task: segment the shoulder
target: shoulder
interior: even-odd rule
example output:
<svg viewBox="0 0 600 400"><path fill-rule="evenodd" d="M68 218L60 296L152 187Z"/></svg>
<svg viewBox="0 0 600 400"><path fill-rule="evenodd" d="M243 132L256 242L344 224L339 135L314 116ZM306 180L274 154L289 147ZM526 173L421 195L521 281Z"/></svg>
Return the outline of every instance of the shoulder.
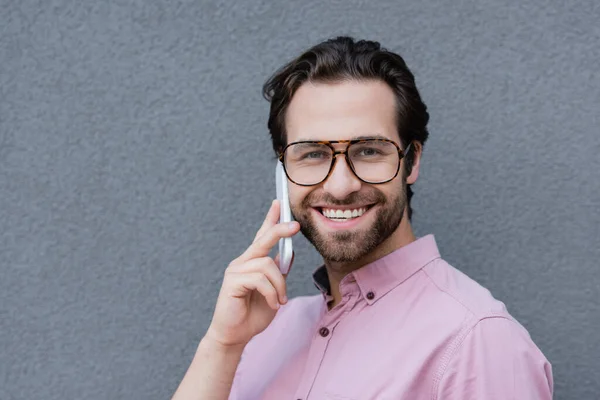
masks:
<svg viewBox="0 0 600 400"><path fill-rule="evenodd" d="M490 291L442 259L438 259L422 268L434 289L448 306L458 311L455 315L462 316L461 326L446 349L437 376L439 398L478 399L513 398L550 399L553 387L551 365L533 341L529 333L508 311L504 303L494 298Z"/></svg>
<svg viewBox="0 0 600 400"><path fill-rule="evenodd" d="M551 364L532 340L528 332L514 319L503 317L487 317L479 320L457 340L446 355L445 360L438 373L434 391L440 399L496 399L519 398L551 400L553 391L553 380Z"/></svg>
<svg viewBox="0 0 600 400"><path fill-rule="evenodd" d="M422 270L431 283L444 299L455 307L471 315L473 323L484 318L499 316L501 317L512 318L503 302L493 297L490 291L462 272L452 266L444 260L440 258L425 266Z"/></svg>

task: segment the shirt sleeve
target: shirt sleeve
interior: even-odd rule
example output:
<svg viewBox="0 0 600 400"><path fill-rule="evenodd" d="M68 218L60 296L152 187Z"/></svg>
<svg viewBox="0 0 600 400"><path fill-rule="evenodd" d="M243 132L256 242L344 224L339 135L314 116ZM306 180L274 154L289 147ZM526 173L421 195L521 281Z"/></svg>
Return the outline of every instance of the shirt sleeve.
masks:
<svg viewBox="0 0 600 400"><path fill-rule="evenodd" d="M504 317L493 317L480 320L466 336L455 351L443 372L437 391L437 400L551 400L553 393L553 381L551 365L534 343L525 329L515 321Z"/></svg>

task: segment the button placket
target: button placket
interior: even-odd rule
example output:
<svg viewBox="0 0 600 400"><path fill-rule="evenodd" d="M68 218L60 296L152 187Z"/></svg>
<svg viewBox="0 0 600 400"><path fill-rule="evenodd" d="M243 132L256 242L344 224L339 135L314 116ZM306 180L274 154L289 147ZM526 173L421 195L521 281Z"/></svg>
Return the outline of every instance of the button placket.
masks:
<svg viewBox="0 0 600 400"><path fill-rule="evenodd" d="M315 382L326 354L327 348L329 343L332 339L335 328L346 314L350 305L356 301L350 301L354 296L350 295L348 299L344 300L333 309L325 312L318 323L315 335L312 341L306 366L300 384L294 398L299 398L306 399L310 397L310 392Z"/></svg>
<svg viewBox="0 0 600 400"><path fill-rule="evenodd" d="M341 322L342 318L346 315L353 309L357 299L351 292L349 292L343 295L342 301L331 310L328 311L323 315L318 332L321 337L326 338L331 337L331 334L336 325Z"/></svg>

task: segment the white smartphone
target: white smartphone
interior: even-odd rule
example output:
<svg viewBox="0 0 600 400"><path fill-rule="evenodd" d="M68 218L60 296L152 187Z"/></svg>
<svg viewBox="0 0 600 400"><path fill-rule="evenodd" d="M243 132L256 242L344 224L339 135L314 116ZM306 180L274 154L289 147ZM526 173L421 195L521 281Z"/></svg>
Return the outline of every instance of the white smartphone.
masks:
<svg viewBox="0 0 600 400"><path fill-rule="evenodd" d="M280 223L292 222L293 220L289 202L288 181L283 165L279 160L276 167L276 184L277 198L280 204ZM283 274L287 274L290 268L293 256L292 239L291 237L289 238L283 238L279 240L279 252L280 258L279 263L280 269Z"/></svg>

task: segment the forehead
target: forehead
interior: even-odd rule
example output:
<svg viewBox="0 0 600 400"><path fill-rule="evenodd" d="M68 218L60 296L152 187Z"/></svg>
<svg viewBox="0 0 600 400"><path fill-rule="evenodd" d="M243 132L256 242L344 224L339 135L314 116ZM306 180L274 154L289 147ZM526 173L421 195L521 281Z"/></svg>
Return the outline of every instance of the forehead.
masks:
<svg viewBox="0 0 600 400"><path fill-rule="evenodd" d="M378 136L387 138L395 141L399 141L396 125L396 99L392 90L385 82L378 80L357 81L353 80L333 83L307 82L301 85L294 95L286 113L287 143L303 140L342 140L368 136Z"/></svg>

